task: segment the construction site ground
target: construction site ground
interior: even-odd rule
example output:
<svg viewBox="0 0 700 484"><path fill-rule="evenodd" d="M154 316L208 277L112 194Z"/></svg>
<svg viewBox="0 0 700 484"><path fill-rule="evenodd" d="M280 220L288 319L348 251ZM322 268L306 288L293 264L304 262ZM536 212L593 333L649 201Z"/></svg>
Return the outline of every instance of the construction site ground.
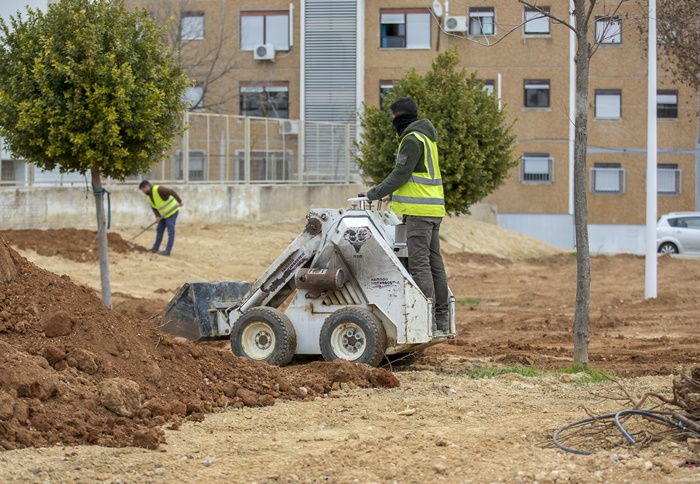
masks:
<svg viewBox="0 0 700 484"><path fill-rule="evenodd" d="M128 242L140 229L110 231L110 275L114 310L104 307L99 299L100 275L94 231L0 231L0 235L9 245L18 277L0 285L0 445L0 482L416 482L699 482L697 445L664 439L635 447L620 440L593 444L595 455L579 455L556 448L551 439L558 428L585 418L623 409L622 387L636 400L649 391L672 398L673 374L700 366L699 284L700 259L664 256L658 258L658 297L645 300L645 259L639 255L592 255L589 365L615 375L619 382L580 383L584 375L557 373L573 365L573 318L576 296L576 253L561 251L492 225L465 218L444 220L443 249L450 286L457 299L457 339L431 347L413 366L381 370L344 363L326 363L314 358L295 359L289 367L277 368L232 356L227 342L190 343L153 331L152 320L186 281L254 281L303 229L305 222L179 225L173 254L168 257L146 252L154 237L153 229ZM105 408L112 384L137 393L139 408L118 416ZM508 373L490 378L471 378L469 371L514 365L545 370L539 377Z"/></svg>

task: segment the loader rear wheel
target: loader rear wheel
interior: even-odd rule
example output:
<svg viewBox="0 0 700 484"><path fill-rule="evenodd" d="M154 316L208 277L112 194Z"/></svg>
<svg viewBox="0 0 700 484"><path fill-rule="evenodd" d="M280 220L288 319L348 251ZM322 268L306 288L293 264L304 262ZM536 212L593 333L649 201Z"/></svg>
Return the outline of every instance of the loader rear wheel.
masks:
<svg viewBox="0 0 700 484"><path fill-rule="evenodd" d="M285 366L290 362L296 349L296 332L289 318L283 313L275 308L265 307L255 307L247 310L235 323L230 336L232 350L235 355L245 357L251 360L264 361L272 365Z"/></svg>
<svg viewBox="0 0 700 484"><path fill-rule="evenodd" d="M340 358L354 362L365 363L376 367L382 361L387 342L386 332L380 321L370 311L360 308L349 307L338 310L328 317L321 328L319 340L322 354L325 360L330 361Z"/></svg>

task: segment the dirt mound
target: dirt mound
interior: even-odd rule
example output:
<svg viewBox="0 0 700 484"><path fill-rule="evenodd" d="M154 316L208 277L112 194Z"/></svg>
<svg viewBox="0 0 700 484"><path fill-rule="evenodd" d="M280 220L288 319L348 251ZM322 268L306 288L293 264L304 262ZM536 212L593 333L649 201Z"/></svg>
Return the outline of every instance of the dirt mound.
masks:
<svg viewBox="0 0 700 484"><path fill-rule="evenodd" d="M563 251L532 238L491 224L466 217L445 217L441 227L442 247L444 252L450 254L463 252L512 260L545 257L562 253ZM29 229L27 230L10 230L0 231L0 235L11 245L20 250L31 250L42 256L51 257L60 257L78 262L94 262L99 260L98 244L93 230L58 229L40 230ZM127 239L115 231L109 231L108 236L108 243L110 254L122 254L145 253L147 249L134 241L129 241L130 235L124 235ZM198 231L212 231L211 225L182 227L181 231L193 230ZM236 233L252 230L244 224L237 224ZM137 240L143 242L153 237L153 231L142 236Z"/></svg>
<svg viewBox="0 0 700 484"><path fill-rule="evenodd" d="M51 257L58 256L77 262L93 262L99 260L99 250L95 232L87 230L57 229L41 230L29 229L27 230L12 230L0 231L0 237L4 238L9 244L23 250L32 250L43 256ZM146 252L147 249L137 244L128 242L115 232L108 232L108 243L109 251L115 253Z"/></svg>
<svg viewBox="0 0 700 484"><path fill-rule="evenodd" d="M442 249L445 253L465 252L477 254L484 254L514 260L519 260L532 258L545 257L565 252L533 238L505 229L496 225L461 216L452 217L445 217L441 225L440 235L443 240Z"/></svg>
<svg viewBox="0 0 700 484"><path fill-rule="evenodd" d="M274 405L276 399L308 400L325 395L344 384L365 387L398 385L398 381L387 371L346 362L318 363L279 368L236 357L221 343L194 344L159 333L144 319L131 319L105 306L90 287L75 285L68 276L60 276L39 268L19 255L0 238L0 342L0 445L6 449L34 446L85 444L155 448L163 441L162 425L171 420L171 428L177 428L183 419L202 420L206 413L227 407L260 406ZM140 307L136 304L135 311L150 312L154 307Z"/></svg>

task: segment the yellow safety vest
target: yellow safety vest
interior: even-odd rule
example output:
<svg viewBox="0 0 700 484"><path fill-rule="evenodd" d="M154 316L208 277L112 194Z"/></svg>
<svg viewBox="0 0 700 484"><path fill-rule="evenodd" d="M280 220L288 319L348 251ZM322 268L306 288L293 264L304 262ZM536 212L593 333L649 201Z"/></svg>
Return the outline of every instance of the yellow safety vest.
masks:
<svg viewBox="0 0 700 484"><path fill-rule="evenodd" d="M159 185L153 185L151 193L151 197L149 197L149 201L152 207L157 210L161 217L165 219L176 213L180 208L179 204L175 198L176 197L171 196L164 200L159 196L158 189Z"/></svg>
<svg viewBox="0 0 700 484"><path fill-rule="evenodd" d="M398 214L418 216L437 217L444 217L446 213L444 201L444 194L438 160L438 153L436 143L423 134L416 132L410 132L400 141L399 152L404 141L408 136L413 135L422 142L424 149L423 159L426 168L426 172L414 172L409 180L395 191L392 196L391 210Z"/></svg>

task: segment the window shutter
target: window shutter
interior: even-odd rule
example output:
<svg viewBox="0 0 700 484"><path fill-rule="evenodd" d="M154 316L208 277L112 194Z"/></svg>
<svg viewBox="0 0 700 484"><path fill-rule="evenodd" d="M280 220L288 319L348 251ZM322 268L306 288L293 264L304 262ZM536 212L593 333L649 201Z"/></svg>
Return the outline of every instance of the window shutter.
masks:
<svg viewBox="0 0 700 484"><path fill-rule="evenodd" d="M304 99L305 120L352 124L350 137L356 137L357 109L357 0L306 0L304 24L305 28L304 91L302 95ZM305 130L304 138L305 160L304 172L307 179L320 181L329 176L337 176L336 170L345 171L350 146L345 146L345 128L337 124ZM351 160L350 173L357 173L355 163Z"/></svg>

